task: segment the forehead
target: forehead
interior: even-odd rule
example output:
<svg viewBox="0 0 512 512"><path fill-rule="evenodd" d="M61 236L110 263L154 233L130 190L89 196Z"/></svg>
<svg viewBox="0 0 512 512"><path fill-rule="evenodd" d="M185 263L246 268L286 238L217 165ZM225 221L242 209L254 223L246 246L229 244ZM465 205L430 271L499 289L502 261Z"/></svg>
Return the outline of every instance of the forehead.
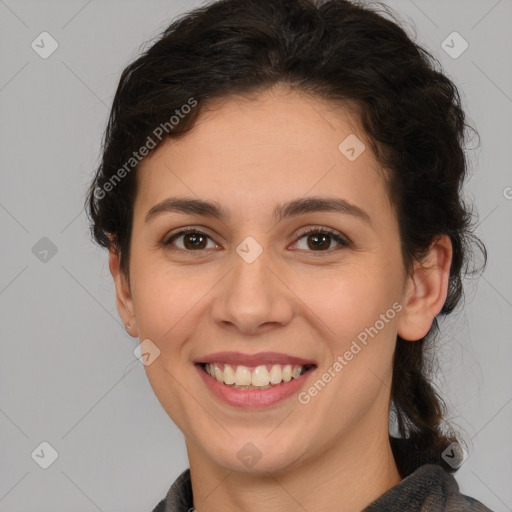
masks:
<svg viewBox="0 0 512 512"><path fill-rule="evenodd" d="M371 150L367 136L361 128L355 110L347 108L285 88L279 87L249 97L231 96L210 103L202 110L194 127L181 139L168 139L151 155L143 161L137 174L138 184L137 204L147 210L154 204L172 195L194 196L229 204L246 214L264 205L269 206L309 195L338 195L354 203L370 203L382 198L384 187L383 173ZM360 153L355 159L346 157L347 144Z"/></svg>

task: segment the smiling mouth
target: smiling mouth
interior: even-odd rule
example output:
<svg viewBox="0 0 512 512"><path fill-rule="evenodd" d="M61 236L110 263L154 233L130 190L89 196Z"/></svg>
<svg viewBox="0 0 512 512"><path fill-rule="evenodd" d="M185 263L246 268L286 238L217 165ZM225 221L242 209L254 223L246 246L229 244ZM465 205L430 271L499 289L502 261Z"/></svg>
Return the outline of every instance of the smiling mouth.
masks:
<svg viewBox="0 0 512 512"><path fill-rule="evenodd" d="M217 381L227 386L235 389L250 390L263 390L282 385L286 383L299 378L316 367L314 364L298 365L286 364L288 365L277 364L273 365L269 364L250 367L242 365L231 365L219 362L220 363L198 363L202 368L204 372Z"/></svg>

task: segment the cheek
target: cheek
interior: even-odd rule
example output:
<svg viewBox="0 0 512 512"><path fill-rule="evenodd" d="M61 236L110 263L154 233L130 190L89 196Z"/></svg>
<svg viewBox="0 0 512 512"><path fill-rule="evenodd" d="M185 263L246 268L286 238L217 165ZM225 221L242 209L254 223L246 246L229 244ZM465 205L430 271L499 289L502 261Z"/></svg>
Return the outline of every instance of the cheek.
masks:
<svg viewBox="0 0 512 512"><path fill-rule="evenodd" d="M146 338L154 339L162 349L170 351L178 349L177 340L185 339L197 324L197 318L204 312L204 308L208 301L208 291L214 287L216 279L212 272L202 271L192 266L187 267L183 270L172 269L160 262L152 262L149 258L144 260L140 258L139 262L135 261L133 266L134 278L134 285L132 291L134 309L141 339Z"/></svg>
<svg viewBox="0 0 512 512"><path fill-rule="evenodd" d="M330 270L314 276L310 275L306 278L296 279L293 285L294 290L305 306L304 314L312 319L316 318L316 322L325 332L326 338L340 341L342 345L355 337L366 328L374 325L381 315L386 313L399 298L398 292L399 286L398 280L393 277L391 268L383 269L367 260L364 265L352 265Z"/></svg>
<svg viewBox="0 0 512 512"><path fill-rule="evenodd" d="M186 302L183 298L183 290L179 281L166 274L157 266L149 263L139 265L135 261L133 266L134 282L132 293L135 313L140 334L145 337L154 337L160 339L178 321Z"/></svg>
<svg viewBox="0 0 512 512"><path fill-rule="evenodd" d="M364 270L354 271L330 280L328 291L317 289L309 295L309 305L315 314L321 321L316 325L329 326L323 330L330 354L326 365L336 374L335 383L325 395L326 403L335 403L340 406L334 414L342 422L346 410L353 408L354 403L360 404L355 408L362 414L379 393L386 392L392 369L394 346L396 338L396 323L401 306L397 292L398 286L383 272L372 272L368 266ZM339 389L343 389L344 393L339 393ZM333 366L337 360L337 367Z"/></svg>

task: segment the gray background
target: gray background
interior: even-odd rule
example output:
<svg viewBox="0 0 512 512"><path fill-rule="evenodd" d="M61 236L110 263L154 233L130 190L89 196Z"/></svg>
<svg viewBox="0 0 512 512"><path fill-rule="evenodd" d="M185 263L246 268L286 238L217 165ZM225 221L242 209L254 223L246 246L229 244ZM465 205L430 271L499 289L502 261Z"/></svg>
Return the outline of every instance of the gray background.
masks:
<svg viewBox="0 0 512 512"><path fill-rule="evenodd" d="M132 353L138 342L126 334L118 318L106 252L91 244L83 205L84 191L99 160L102 133L121 70L177 15L202 4L198 1L0 0L0 60L1 172L0 206L1 244L0 293L2 352L0 360L0 504L1 512L150 511L164 496L169 486L188 463L182 435L162 409L147 382L143 366ZM443 372L437 379L449 406L449 418L471 440L469 456L455 476L463 492L480 500L495 511L512 511L512 448L509 440L512 422L512 342L512 275L509 264L512 247L512 177L510 159L512 124L512 1L467 1L402 0L389 3L409 24L408 30L440 60L446 72L460 87L469 118L481 134L481 146L468 154L473 172L467 188L469 200L474 200L480 216L479 232L490 252L488 268L479 281L468 282L465 310L440 324L444 330L438 351ZM456 59L448 55L440 44L455 30L469 43L469 48ZM44 30L50 33L60 46L45 60L30 45ZM49 469L42 469L30 455L46 440L59 454ZM49 243L46 236L58 251L53 255Z"/></svg>

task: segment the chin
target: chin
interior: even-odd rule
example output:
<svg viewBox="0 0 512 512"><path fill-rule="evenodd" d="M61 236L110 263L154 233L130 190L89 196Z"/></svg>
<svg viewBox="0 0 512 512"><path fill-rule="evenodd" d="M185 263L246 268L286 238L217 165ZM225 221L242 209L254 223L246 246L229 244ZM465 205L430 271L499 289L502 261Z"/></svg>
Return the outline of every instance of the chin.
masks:
<svg viewBox="0 0 512 512"><path fill-rule="evenodd" d="M286 448L276 449L275 442L267 441L265 446L258 442L244 441L239 442L232 440L229 447L217 453L210 452L210 456L213 462L219 466L227 470L239 473L244 473L254 475L264 475L270 473L274 475L287 471L297 465L299 461L303 459L304 454L296 452Z"/></svg>

